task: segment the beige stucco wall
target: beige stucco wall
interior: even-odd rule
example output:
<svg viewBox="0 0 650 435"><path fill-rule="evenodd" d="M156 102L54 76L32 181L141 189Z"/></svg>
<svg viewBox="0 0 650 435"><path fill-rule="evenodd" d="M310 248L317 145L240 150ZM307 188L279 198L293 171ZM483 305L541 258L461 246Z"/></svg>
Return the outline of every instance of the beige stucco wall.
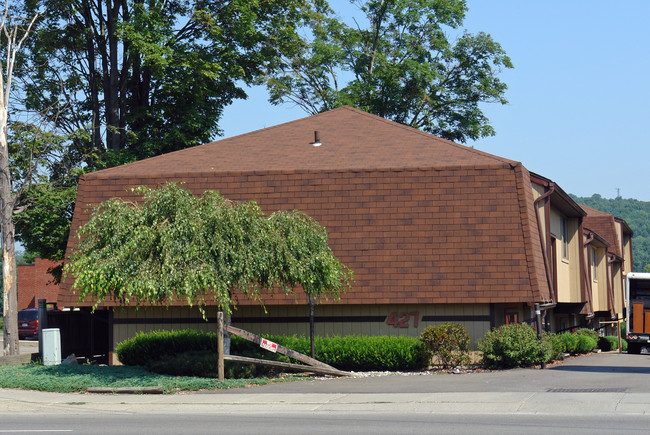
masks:
<svg viewBox="0 0 650 435"><path fill-rule="evenodd" d="M595 277L593 271L591 277L592 283L593 305L594 311L604 311L608 310L607 288L606 271L605 248L596 248L595 251L590 247L591 251L591 255L596 255L597 265L596 263L597 271L597 277Z"/></svg>
<svg viewBox="0 0 650 435"><path fill-rule="evenodd" d="M622 283L622 271L621 264L617 262L613 263L611 268L614 297L615 310L618 319L623 317L624 300L624 287Z"/></svg>
<svg viewBox="0 0 650 435"><path fill-rule="evenodd" d="M565 217L552 207L550 211L551 223L551 233L557 239L556 244L556 263L558 303L572 303L581 302L582 298L580 284L580 260L579 251L580 247L579 240L580 240L578 219ZM568 244L568 254L565 258L563 255L563 245L562 218L566 218L569 239Z"/></svg>

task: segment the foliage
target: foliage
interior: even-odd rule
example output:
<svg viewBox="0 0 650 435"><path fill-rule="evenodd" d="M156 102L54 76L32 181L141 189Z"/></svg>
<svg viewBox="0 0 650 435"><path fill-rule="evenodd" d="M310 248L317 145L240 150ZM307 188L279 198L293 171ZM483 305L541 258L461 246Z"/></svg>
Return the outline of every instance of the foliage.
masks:
<svg viewBox="0 0 650 435"><path fill-rule="evenodd" d="M547 332L543 332L543 339L545 344L544 348L545 354L545 361L548 362L557 360L561 359L562 356L565 351L564 343L561 338L558 334Z"/></svg>
<svg viewBox="0 0 650 435"><path fill-rule="evenodd" d="M597 344L597 340L587 335L576 334L578 338L578 342L576 348L576 353L580 353L584 354L592 351L596 348Z"/></svg>
<svg viewBox="0 0 650 435"><path fill-rule="evenodd" d="M483 353L484 362L487 367L493 369L500 369L531 366L548 361L553 352L552 348L553 344L550 340L544 340L540 342L535 331L529 324L508 324L487 332L478 342L478 347Z"/></svg>
<svg viewBox="0 0 650 435"><path fill-rule="evenodd" d="M428 364L426 348L417 338L379 336L375 337L357 336L315 337L315 359L343 370L416 370L424 367ZM190 359L205 367L212 357L206 353L216 353L216 334L191 331L156 331L148 333L141 333L134 337L119 344L117 348L118 357L124 365L143 365L163 369L174 370L181 365L181 361ZM268 352L251 342L232 336L231 354L290 362L288 357ZM301 336L264 336L269 340L296 351L308 355L310 351L310 343L308 338ZM246 367L247 374L267 373L257 368ZM151 364L159 360L167 361L162 364ZM207 373L212 373L208 368Z"/></svg>
<svg viewBox="0 0 650 435"><path fill-rule="evenodd" d="M503 68L512 68L512 63L499 44L486 33L459 33L467 8L465 0L451 0L442 2L403 0L369 0L357 3L362 17L351 27L338 19L325 1L318 1L304 23L311 31L311 38L296 56L286 58L283 71L272 76L267 83L273 104L292 102L313 114L347 104L391 120L415 127L448 139L461 142L495 134L479 105L486 102L508 103L504 97L507 86L496 77ZM459 35L455 41L449 40L449 32Z"/></svg>
<svg viewBox="0 0 650 435"><path fill-rule="evenodd" d="M439 361L443 368L448 369L466 365L470 363L469 348L471 338L464 325L451 322L446 322L439 325L431 326L424 329L419 338L425 345L434 357Z"/></svg>
<svg viewBox="0 0 650 435"><path fill-rule="evenodd" d="M0 366L0 388L11 388L66 393L85 392L87 388L94 387L139 387L162 386L166 393L173 393L179 391L195 391L207 389L226 389L247 387L253 385L261 385L280 380L276 379L244 379L219 381L214 379L191 377L167 376L153 373L142 367L82 365L67 365L45 366L38 364L28 364L15 366ZM282 380L291 380L294 378L283 378Z"/></svg>
<svg viewBox="0 0 650 435"><path fill-rule="evenodd" d="M578 335L585 335L591 338L595 341L597 342L600 336L599 335L595 330L587 328L579 328L575 333Z"/></svg>
<svg viewBox="0 0 650 435"><path fill-rule="evenodd" d="M202 307L210 297L225 311L229 312L233 303L233 291L260 302L263 290L272 290L276 287L288 293L300 285L309 295L337 298L349 285L353 275L333 254L329 247L327 231L311 218L297 211L280 211L266 216L255 202L238 203L227 200L214 191L206 191L199 198L172 182L158 189L140 188L135 190L144 195L144 203L139 205L118 200L106 201L95 208L90 219L78 232L79 242L74 249L65 270L74 277L73 289L79 291L80 299L92 294L97 305L108 296L123 304L169 304L174 297Z"/></svg>
<svg viewBox="0 0 650 435"><path fill-rule="evenodd" d="M69 143L76 153L89 167L111 166L207 142L219 132L218 123L224 108L235 99L247 98L242 86L274 69L281 54L291 55L297 43L296 27L304 4L296 0L235 0L226 2L215 0L173 0L162 2L127 0L115 2L110 6L88 0L38 0L25 2L26 10L47 7L48 13L39 23L27 57L31 68L25 96L26 107L37 112L65 133L81 130L87 131L86 137Z"/></svg>
<svg viewBox="0 0 650 435"><path fill-rule="evenodd" d="M632 246L633 254L633 270L638 272L644 271L646 266L650 264L650 202L635 200L637 199L624 199L620 197L613 199L607 199L598 194L595 194L590 197L579 197L572 195L572 198L577 202L598 210L611 214L618 218L625 220L634 233Z"/></svg>
<svg viewBox="0 0 650 435"><path fill-rule="evenodd" d="M558 335L562 341L564 345L565 352L575 354L578 346L578 335L570 332L565 332Z"/></svg>
<svg viewBox="0 0 650 435"><path fill-rule="evenodd" d="M208 142L220 134L219 121L225 108L235 100L246 98L245 87L276 68L281 55L291 56L298 44L296 29L305 4L298 0L237 0L224 2L216 0L175 0L160 2L134 0L114 1L111 5L88 0L36 0L15 3L23 9L17 13L32 16L36 10L47 9L47 14L36 22L34 35L27 42L16 73L21 83L20 103L35 119L29 129L23 129L17 143L25 143L31 133L34 144L50 144L60 146L58 153L49 156L50 168L38 172L41 176L36 185L29 187L22 199L29 207L18 218L16 233L23 245L40 257L58 261L63 259L74 207L79 173L102 169ZM59 280L61 270L52 273Z"/></svg>
<svg viewBox="0 0 650 435"><path fill-rule="evenodd" d="M614 336L604 336L599 338L597 345L601 350L606 352L618 349L618 337ZM621 339L621 345L623 346L624 339Z"/></svg>
<svg viewBox="0 0 650 435"><path fill-rule="evenodd" d="M595 349L598 343L599 337L595 331L586 328L582 328L575 332L576 333L566 332L559 335L559 336L564 344L565 350L568 353L574 354L591 352Z"/></svg>

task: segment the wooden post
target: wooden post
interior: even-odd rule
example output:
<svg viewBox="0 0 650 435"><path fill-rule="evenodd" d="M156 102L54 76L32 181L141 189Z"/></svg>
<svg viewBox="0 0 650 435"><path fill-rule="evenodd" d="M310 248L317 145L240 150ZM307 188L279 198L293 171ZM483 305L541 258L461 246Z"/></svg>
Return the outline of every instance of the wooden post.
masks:
<svg viewBox="0 0 650 435"><path fill-rule="evenodd" d="M310 325L310 338L311 354L311 358L315 360L315 346L314 339L315 341L314 314L314 298L312 294L309 294L309 303Z"/></svg>
<svg viewBox="0 0 650 435"><path fill-rule="evenodd" d="M217 315L218 353L218 379L223 382L225 378L224 361L224 342L223 335L224 331L223 312L219 311Z"/></svg>
<svg viewBox="0 0 650 435"><path fill-rule="evenodd" d="M618 344L618 353L622 353L622 346L621 327L621 320L619 320L617 324L617 328Z"/></svg>

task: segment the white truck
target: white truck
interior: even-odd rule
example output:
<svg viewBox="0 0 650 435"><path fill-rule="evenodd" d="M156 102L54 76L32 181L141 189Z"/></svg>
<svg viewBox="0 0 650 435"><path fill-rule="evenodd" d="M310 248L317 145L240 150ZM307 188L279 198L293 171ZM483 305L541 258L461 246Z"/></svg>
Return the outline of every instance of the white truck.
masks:
<svg viewBox="0 0 650 435"><path fill-rule="evenodd" d="M633 354L646 354L650 353L650 273L643 273L631 272L627 274L626 283L626 300L627 318L626 339L628 343L628 353Z"/></svg>

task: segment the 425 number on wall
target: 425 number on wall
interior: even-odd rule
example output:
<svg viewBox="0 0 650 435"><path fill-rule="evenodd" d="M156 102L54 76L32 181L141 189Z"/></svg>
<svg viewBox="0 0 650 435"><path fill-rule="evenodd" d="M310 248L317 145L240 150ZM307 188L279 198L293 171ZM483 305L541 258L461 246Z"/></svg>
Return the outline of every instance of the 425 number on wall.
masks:
<svg viewBox="0 0 650 435"><path fill-rule="evenodd" d="M386 321L388 325L391 325L396 328L408 328L412 322L414 327L417 328L419 320L419 311L403 312L398 312L396 311L389 314Z"/></svg>

